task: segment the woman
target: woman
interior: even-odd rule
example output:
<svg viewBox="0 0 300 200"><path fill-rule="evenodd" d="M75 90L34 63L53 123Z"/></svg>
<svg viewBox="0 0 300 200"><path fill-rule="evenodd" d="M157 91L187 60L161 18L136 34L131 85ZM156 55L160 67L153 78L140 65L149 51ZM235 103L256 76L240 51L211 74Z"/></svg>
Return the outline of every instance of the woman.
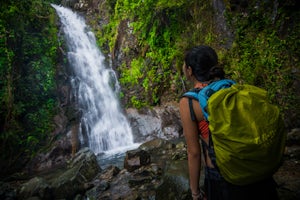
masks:
<svg viewBox="0 0 300 200"><path fill-rule="evenodd" d="M215 164L211 159L213 150L209 146L209 136L208 123L205 121L198 101L184 96L180 101L180 114L183 126L183 130L187 145L190 186L192 194L193 200L204 199L212 200L216 199L223 200L270 199L274 200L278 199L275 184L272 178L251 185L241 186L233 185L224 180L218 171ZM215 51L211 47L202 45L193 48L185 55L185 62L183 66L183 71L188 81L192 82L194 86L194 90L199 90L216 80L224 79L225 74L222 68L218 67L218 57ZM204 187L206 198L200 191L199 184L201 164L201 147L203 150L205 169L205 187ZM202 145L199 144L201 140Z"/></svg>

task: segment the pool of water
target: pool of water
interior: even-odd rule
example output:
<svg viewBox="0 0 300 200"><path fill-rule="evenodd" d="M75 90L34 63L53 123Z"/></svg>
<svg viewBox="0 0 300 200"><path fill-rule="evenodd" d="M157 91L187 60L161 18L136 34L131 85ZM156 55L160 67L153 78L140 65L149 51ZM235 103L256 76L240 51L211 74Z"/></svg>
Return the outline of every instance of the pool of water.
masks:
<svg viewBox="0 0 300 200"><path fill-rule="evenodd" d="M110 166L111 165L113 165L121 169L125 168L124 167L124 159L127 151L135 149L136 149L141 145L138 143L132 144L134 145L118 148L113 150L100 153L97 156L98 164L100 165L101 169L104 169Z"/></svg>

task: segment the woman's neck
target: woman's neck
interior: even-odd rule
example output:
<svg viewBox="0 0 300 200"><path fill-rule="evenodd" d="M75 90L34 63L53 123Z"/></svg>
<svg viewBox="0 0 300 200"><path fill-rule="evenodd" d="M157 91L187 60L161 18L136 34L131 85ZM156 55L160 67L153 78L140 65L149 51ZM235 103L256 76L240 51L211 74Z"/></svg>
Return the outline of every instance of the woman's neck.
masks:
<svg viewBox="0 0 300 200"><path fill-rule="evenodd" d="M202 82L196 80L195 82L194 80L194 88L198 88L201 89L211 83L215 81L219 80L221 79L217 77L213 79L208 81Z"/></svg>
<svg viewBox="0 0 300 200"><path fill-rule="evenodd" d="M197 81L196 83L195 81L194 88L196 88L201 89L205 87L210 83L206 82L201 82Z"/></svg>

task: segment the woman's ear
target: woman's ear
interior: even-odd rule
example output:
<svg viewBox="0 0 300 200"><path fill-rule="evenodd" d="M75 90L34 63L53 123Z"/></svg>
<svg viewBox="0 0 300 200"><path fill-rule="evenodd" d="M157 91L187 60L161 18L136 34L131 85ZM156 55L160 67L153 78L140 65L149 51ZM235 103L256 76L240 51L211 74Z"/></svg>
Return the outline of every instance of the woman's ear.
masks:
<svg viewBox="0 0 300 200"><path fill-rule="evenodd" d="M191 76L193 75L193 71L191 67L189 66L187 66L187 73L190 77Z"/></svg>

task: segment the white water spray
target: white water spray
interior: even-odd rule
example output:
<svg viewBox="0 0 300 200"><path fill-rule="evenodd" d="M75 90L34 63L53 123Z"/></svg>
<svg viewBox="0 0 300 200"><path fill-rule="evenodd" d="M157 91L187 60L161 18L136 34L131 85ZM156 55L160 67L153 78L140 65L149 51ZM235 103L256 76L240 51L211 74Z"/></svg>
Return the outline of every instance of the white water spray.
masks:
<svg viewBox="0 0 300 200"><path fill-rule="evenodd" d="M106 66L104 62L104 57L97 47L94 35L85 24L85 20L70 9L52 4L61 20L63 30L68 48L68 60L74 72L74 76L72 79L73 91L78 99L78 104L82 110L81 127L84 127L80 130L81 136L81 142L84 143L83 132L87 134L89 148L97 154L102 152L111 151L115 149L125 148L129 146L134 146L131 128L125 116L121 111L118 99L116 95L118 94L119 86L115 73L111 68Z"/></svg>

